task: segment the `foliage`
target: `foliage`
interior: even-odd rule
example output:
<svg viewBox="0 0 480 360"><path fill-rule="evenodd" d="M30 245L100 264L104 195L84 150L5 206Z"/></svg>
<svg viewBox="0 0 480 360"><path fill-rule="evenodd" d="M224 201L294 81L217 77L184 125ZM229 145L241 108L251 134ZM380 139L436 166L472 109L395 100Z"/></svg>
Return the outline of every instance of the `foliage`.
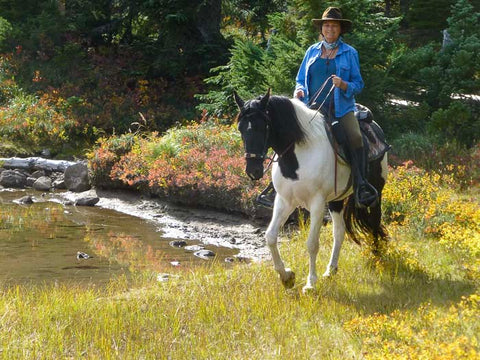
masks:
<svg viewBox="0 0 480 360"><path fill-rule="evenodd" d="M0 17L0 49L5 47L5 40L9 38L11 31L12 33L13 28L9 21L5 19L2 17Z"/></svg>
<svg viewBox="0 0 480 360"><path fill-rule="evenodd" d="M0 137L5 137L11 141L20 143L34 153L46 148L55 153L61 152L65 143L76 131L77 123L70 117L68 105L59 103L59 99L52 99L48 95L38 98L20 93L8 103L8 105L0 108ZM65 111L58 111L62 106Z"/></svg>
<svg viewBox="0 0 480 360"><path fill-rule="evenodd" d="M261 186L266 186L267 177L258 184L253 184L244 174L244 163L240 135L232 126L210 120L167 131L164 136L159 137L155 134L145 137L135 135L119 138L119 148L114 137L99 140L98 147L89 155L91 168L97 185L103 185L107 182L120 182L127 186L142 190L172 201L195 206L220 207L225 210L240 211L251 214L255 212L253 202Z"/></svg>
<svg viewBox="0 0 480 360"><path fill-rule="evenodd" d="M318 17L320 13L318 2L303 2L299 4L292 2L287 11L272 14L268 19L274 28L267 45L255 37L239 37L232 48L230 60L227 65L213 69L213 75L205 80L210 87L209 94L198 96L202 102L197 108L206 110L212 114L230 116L235 110L231 95L234 88L242 97L249 98L256 97L270 87L275 94L289 95L293 93L297 71L306 49L312 43L318 41L318 33L311 24L312 17ZM367 85L364 93L358 99L375 111L385 102L386 94L385 90L390 84L387 74L388 56L393 47L393 37L398 27L398 19L388 19L379 14L372 15L370 11L372 4L366 1L362 1L355 4L345 3L344 9L346 14L355 14L355 32L350 35L345 35L346 41L356 47L360 54L364 79Z"/></svg>
<svg viewBox="0 0 480 360"><path fill-rule="evenodd" d="M420 239L426 236L435 237L442 244L450 249L454 248L458 251L463 251L466 255L478 260L480 255L480 204L469 197L463 198L458 198L455 193L457 186L453 173L465 173L465 168L461 165L446 165L442 172L427 172L411 165L413 162L408 162L403 166L398 168L390 175L385 189L382 195L385 220L395 226L405 226L411 229Z"/></svg>
<svg viewBox="0 0 480 360"><path fill-rule="evenodd" d="M229 64L211 69L212 76L204 81L209 85L211 85L215 88L205 95L199 95L198 98L204 102L197 107L201 110L204 109L211 115L219 117L231 117L235 111L236 107L233 100L233 90L236 90L242 96L248 95L252 96L264 92L267 85L264 83L265 79L265 75L263 71L264 51L257 45L250 41L243 41L237 40L231 50L231 56Z"/></svg>
<svg viewBox="0 0 480 360"><path fill-rule="evenodd" d="M474 11L473 6L467 0L458 0L452 8L451 15L448 19L448 31L452 39L451 43L445 45L441 50L437 44L431 43L421 47L413 51L407 50L401 55L396 56L392 65L392 72L401 82L397 88L409 89L403 95L410 94L409 98L413 100L427 103L431 112L423 120L428 123L428 129L432 132L441 136L445 143L454 139L461 143L471 147L480 137L480 133L477 123L480 105L471 95L477 93L480 86L480 29L477 25L480 17L480 13Z"/></svg>

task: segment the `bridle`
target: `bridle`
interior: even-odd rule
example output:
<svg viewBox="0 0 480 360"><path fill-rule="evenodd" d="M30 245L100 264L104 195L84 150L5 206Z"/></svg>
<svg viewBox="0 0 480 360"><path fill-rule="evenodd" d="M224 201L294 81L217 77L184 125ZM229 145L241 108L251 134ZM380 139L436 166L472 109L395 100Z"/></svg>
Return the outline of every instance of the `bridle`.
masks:
<svg viewBox="0 0 480 360"><path fill-rule="evenodd" d="M256 115L260 115L265 121L266 129L264 137L264 147L262 153L252 153L247 151L246 147L246 143L244 140L244 152L245 150L244 157L246 159L254 159L265 160L269 147L269 142L268 142L270 134L271 122L267 112L263 112L260 110L255 110L241 116L249 117Z"/></svg>

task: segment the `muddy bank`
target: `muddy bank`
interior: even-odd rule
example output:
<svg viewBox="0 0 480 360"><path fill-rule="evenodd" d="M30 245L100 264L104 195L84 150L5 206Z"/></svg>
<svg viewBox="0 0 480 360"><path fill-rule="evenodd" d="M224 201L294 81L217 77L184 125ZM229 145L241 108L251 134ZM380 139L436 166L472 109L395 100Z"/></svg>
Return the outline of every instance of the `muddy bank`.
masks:
<svg viewBox="0 0 480 360"><path fill-rule="evenodd" d="M106 190L96 190L78 193L68 191L56 194L59 198L75 202L79 198L91 196L98 196L99 200L96 206L115 210L130 215L142 218L157 224L163 236L177 239L198 240L205 244L233 248L239 251L238 256L248 258L257 261L264 260L269 258L268 250L265 245L264 234L267 224L265 220L250 220L243 217L239 214L231 214L205 209L189 208L172 204L155 198L148 198L133 192Z"/></svg>

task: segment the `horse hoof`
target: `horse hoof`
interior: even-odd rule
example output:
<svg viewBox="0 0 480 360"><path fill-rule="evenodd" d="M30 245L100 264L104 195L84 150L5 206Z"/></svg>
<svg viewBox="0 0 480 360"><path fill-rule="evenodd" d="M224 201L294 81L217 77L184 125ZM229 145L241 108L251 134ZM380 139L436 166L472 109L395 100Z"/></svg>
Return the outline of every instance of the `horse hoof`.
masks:
<svg viewBox="0 0 480 360"><path fill-rule="evenodd" d="M338 268L336 267L334 268L328 268L323 275L323 277L327 278L332 276L336 274L338 272Z"/></svg>
<svg viewBox="0 0 480 360"><path fill-rule="evenodd" d="M286 270L285 268L285 277L282 281L283 286L287 289L293 288L293 287L295 283L295 274L291 269L287 268Z"/></svg>

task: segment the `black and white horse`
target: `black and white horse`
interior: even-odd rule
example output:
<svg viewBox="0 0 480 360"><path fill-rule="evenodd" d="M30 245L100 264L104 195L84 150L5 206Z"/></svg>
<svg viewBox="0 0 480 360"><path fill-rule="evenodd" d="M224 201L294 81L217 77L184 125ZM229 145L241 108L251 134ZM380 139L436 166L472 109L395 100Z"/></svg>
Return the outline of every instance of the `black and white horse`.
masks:
<svg viewBox="0 0 480 360"><path fill-rule="evenodd" d="M303 291L313 289L317 280L316 259L319 248L319 235L327 202L333 223L333 247L330 260L324 276L331 276L337 271L340 250L346 231L357 244L360 233L371 237L374 245L388 236L381 222L381 193L387 177L387 154L370 164L369 182L377 189L379 196L378 204L368 209L356 209L352 193L349 164L337 160L334 151L327 136L323 116L317 111L310 109L299 100L278 96L270 96L269 90L266 95L246 102L234 93L235 100L240 110L238 117L238 128L241 133L245 150L246 172L251 179L260 179L264 173L263 165L268 149L272 148L278 155L278 161L272 164L272 180L277 193L274 203L272 218L265 235L267 244L271 252L275 269L285 287L293 287L295 279L294 271L286 268L278 250L277 239L280 229L296 207L302 207L310 211L310 226L307 244L309 256L309 275Z"/></svg>

